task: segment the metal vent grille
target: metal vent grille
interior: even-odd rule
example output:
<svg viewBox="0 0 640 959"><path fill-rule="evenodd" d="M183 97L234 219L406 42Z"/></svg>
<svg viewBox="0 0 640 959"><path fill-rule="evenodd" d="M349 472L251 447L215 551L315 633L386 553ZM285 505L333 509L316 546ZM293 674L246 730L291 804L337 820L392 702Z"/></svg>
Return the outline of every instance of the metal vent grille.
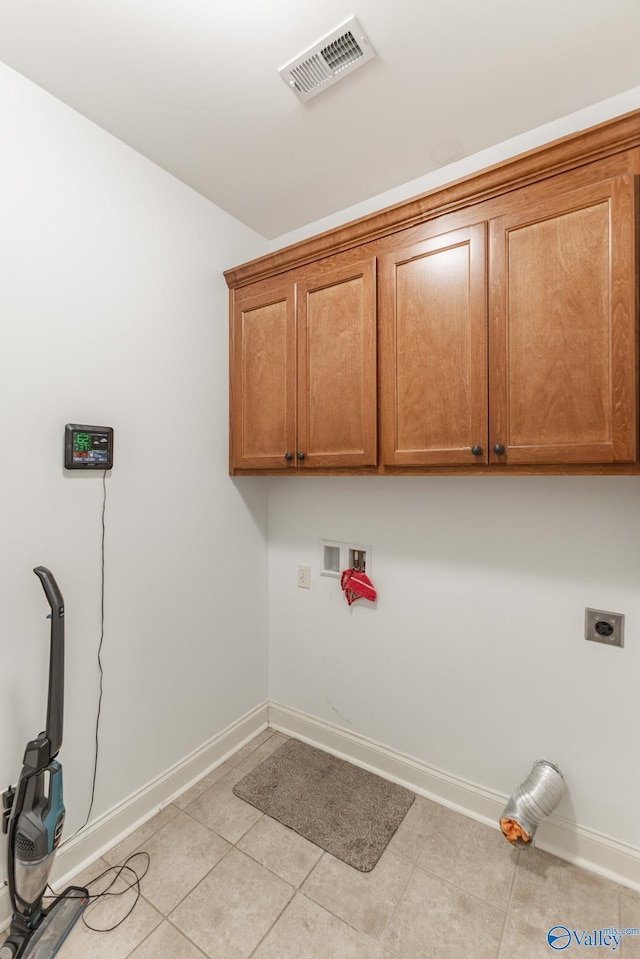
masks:
<svg viewBox="0 0 640 959"><path fill-rule="evenodd" d="M324 37L312 47L280 69L280 74L302 101L308 100L374 57L375 53L357 20L352 18L331 33Z"/></svg>
<svg viewBox="0 0 640 959"><path fill-rule="evenodd" d="M321 52L322 56L332 70L339 70L363 56L363 50L358 44L351 31L348 31L340 37L325 47Z"/></svg>

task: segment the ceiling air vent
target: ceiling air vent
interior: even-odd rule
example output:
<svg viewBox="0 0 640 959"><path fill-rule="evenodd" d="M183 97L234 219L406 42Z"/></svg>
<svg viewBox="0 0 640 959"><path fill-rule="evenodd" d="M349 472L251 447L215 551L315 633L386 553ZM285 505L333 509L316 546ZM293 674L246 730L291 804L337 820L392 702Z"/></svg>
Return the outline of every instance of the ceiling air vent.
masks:
<svg viewBox="0 0 640 959"><path fill-rule="evenodd" d="M299 56L280 69L280 75L303 102L309 100L374 57L375 53L356 18L352 17Z"/></svg>

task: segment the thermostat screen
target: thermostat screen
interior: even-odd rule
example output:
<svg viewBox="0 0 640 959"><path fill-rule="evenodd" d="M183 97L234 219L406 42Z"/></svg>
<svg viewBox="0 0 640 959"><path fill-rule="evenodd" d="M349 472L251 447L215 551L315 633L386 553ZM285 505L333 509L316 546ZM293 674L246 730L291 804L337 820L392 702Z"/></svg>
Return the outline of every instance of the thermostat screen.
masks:
<svg viewBox="0 0 640 959"><path fill-rule="evenodd" d="M113 432L112 428L85 427L68 424L65 430L65 468L70 469L111 469L113 460Z"/></svg>
<svg viewBox="0 0 640 959"><path fill-rule="evenodd" d="M93 464L104 466L108 461L108 435L101 433L74 432L73 437L73 460L74 464L83 464L89 462Z"/></svg>

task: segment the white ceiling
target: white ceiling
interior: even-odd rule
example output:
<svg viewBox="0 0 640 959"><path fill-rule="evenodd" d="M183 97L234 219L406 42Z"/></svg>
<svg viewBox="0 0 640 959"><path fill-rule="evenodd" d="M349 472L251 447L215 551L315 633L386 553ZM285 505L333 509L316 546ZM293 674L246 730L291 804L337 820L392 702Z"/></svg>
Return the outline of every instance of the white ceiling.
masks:
<svg viewBox="0 0 640 959"><path fill-rule="evenodd" d="M270 239L429 172L447 155L451 141L468 155L640 84L640 0L414 0L173 0L0 0L0 59ZM378 57L304 105L279 77L278 69L353 15L358 18Z"/></svg>

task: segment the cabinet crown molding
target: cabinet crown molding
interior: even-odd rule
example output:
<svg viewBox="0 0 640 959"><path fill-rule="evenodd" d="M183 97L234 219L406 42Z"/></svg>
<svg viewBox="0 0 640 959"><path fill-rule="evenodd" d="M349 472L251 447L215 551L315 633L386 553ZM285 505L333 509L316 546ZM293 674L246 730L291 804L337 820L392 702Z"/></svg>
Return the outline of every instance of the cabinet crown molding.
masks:
<svg viewBox="0 0 640 959"><path fill-rule="evenodd" d="M488 199L594 161L640 146L640 109L567 136L521 154L400 203L391 206L305 240L223 272L229 288L235 289L383 237L421 223L426 219L461 209L470 204Z"/></svg>

